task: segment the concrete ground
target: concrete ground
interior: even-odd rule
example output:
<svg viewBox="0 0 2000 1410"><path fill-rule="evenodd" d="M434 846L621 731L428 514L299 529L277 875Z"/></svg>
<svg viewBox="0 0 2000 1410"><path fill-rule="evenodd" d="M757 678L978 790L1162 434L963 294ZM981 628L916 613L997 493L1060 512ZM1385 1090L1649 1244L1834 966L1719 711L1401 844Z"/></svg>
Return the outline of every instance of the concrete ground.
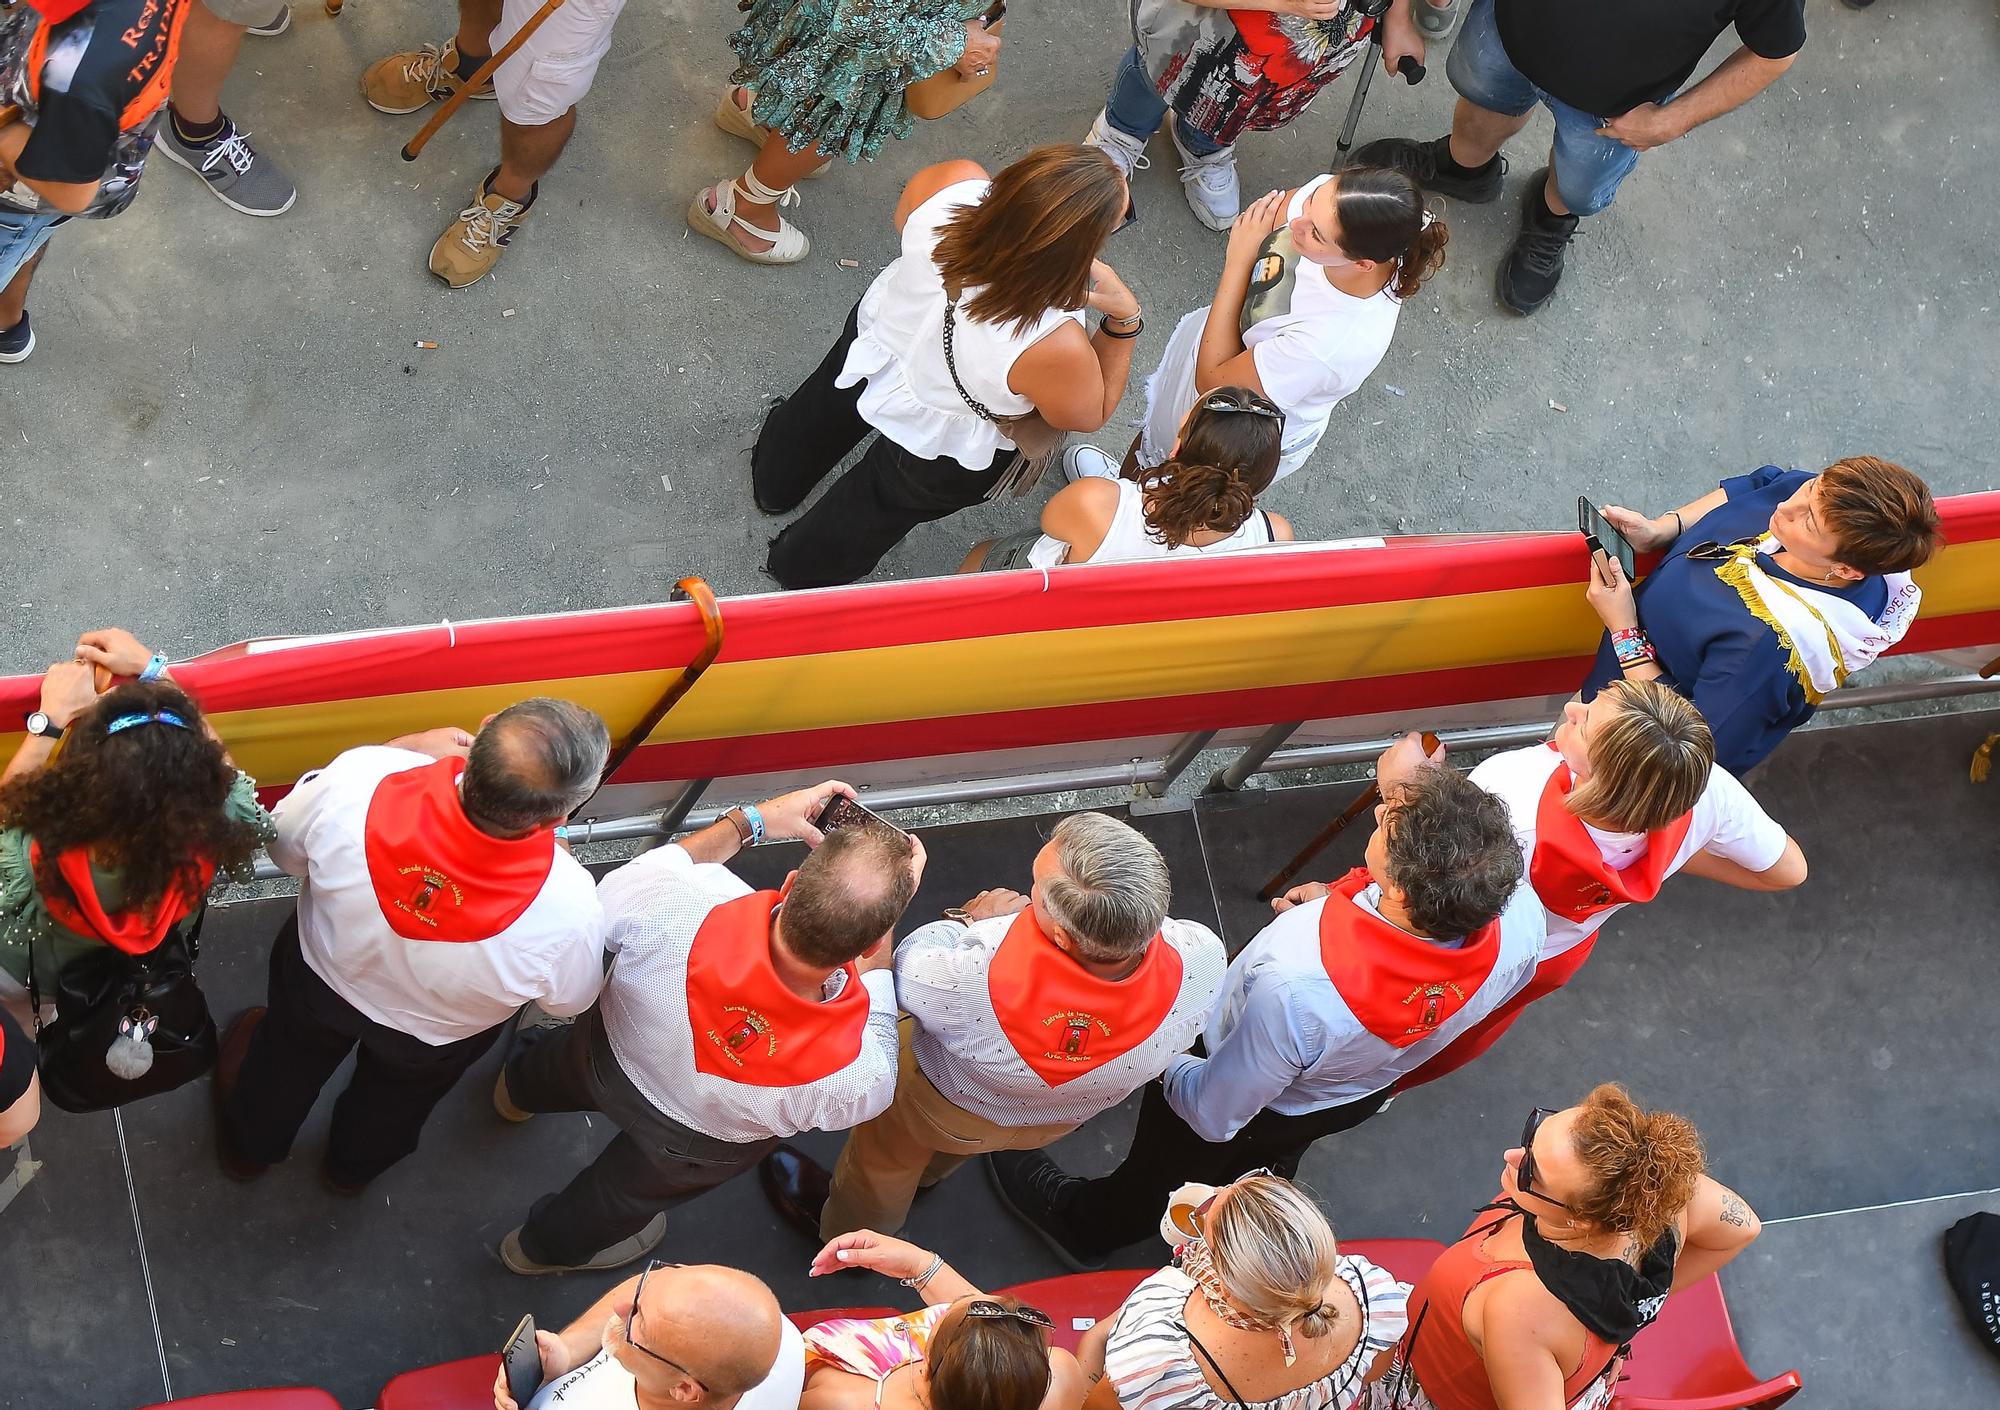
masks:
<svg viewBox="0 0 2000 1410"><path fill-rule="evenodd" d="M125 217L59 231L31 302L42 345L29 363L0 369L0 455L13 529L0 590L0 670L37 669L89 625L122 621L175 655L259 635L656 600L689 571L730 592L759 591L769 525L749 504L744 456L764 403L809 371L874 271L894 253L889 213L901 182L926 162L967 155L997 167L1033 143L1079 137L1127 40L1121 0L1018 13L995 89L867 166L811 183L798 218L816 241L812 259L788 270L757 270L686 231L682 213L696 186L742 168L749 149L710 125L736 11L720 1L633 5L538 210L492 281L452 294L424 270L426 250L495 158L495 110L472 103L413 166L395 153L422 118L388 119L363 105L355 81L367 61L450 31L449 9L354 0L338 21L307 4L286 36L249 42L226 98L233 116L302 186L292 212L264 222L230 212L162 158ZM1865 14L1811 0L1808 48L1790 74L1749 108L1646 158L1612 211L1588 221L1556 302L1527 322L1495 305L1491 279L1549 132L1542 116L1510 147L1515 175L1498 204L1450 208L1450 264L1408 310L1377 375L1343 406L1315 462L1269 498L1308 535L1565 526L1576 493L1662 508L1765 461L1813 466L1854 450L1902 458L1950 493L1991 487L2000 351L2000 219L1993 196L1995 10L1984 0L1883 0ZM1135 191L1144 217L1107 252L1149 307L1135 390L1179 313L1208 299L1222 246L1182 205L1165 141ZM1350 90L1345 79L1294 129L1242 144L1246 190L1296 183L1327 166ZM884 576L948 572L974 538L1028 522L1033 507L1014 502L921 530L884 562ZM1438 53L1421 88L1377 82L1360 136L1444 131L1451 97Z"/></svg>

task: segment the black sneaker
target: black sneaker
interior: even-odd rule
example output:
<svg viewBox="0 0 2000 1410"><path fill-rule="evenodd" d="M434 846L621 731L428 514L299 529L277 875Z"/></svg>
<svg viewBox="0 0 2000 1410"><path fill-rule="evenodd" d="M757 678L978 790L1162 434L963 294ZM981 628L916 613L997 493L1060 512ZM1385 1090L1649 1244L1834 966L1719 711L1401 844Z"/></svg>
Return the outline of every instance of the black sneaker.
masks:
<svg viewBox="0 0 2000 1410"><path fill-rule="evenodd" d="M1508 165L1504 154L1498 154L1480 169L1467 173L1450 158L1448 135L1424 142L1406 138L1384 138L1366 144L1353 153L1353 166L1380 166L1402 171L1432 193L1472 203L1488 203L1499 197Z"/></svg>
<svg viewBox="0 0 2000 1410"><path fill-rule="evenodd" d="M987 1154L986 1163L989 1179L1001 1203L1040 1236L1043 1241L1065 1266L1078 1273L1101 1271L1108 1265L1105 1257L1081 1255L1071 1248L1059 1232L1066 1223L1061 1211L1072 1191L1084 1182L1068 1174L1040 1151L1000 1151Z"/></svg>
<svg viewBox="0 0 2000 1410"><path fill-rule="evenodd" d="M28 313L24 308L21 318L12 328L0 330L0 364L9 364L23 362L30 356L37 344Z"/></svg>
<svg viewBox="0 0 2000 1410"><path fill-rule="evenodd" d="M1556 215L1545 212L1541 195L1548 175L1546 168L1536 174L1523 210L1522 228L1508 257L1499 268L1496 290L1500 302L1516 314L1532 315L1552 296L1560 280L1566 250L1581 221L1576 215Z"/></svg>

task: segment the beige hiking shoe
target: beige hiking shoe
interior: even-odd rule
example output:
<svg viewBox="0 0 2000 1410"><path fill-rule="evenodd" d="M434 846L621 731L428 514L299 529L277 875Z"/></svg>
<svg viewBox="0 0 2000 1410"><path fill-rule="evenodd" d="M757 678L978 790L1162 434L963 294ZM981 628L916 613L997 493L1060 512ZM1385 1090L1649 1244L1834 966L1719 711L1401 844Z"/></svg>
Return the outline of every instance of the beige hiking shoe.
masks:
<svg viewBox="0 0 2000 1410"><path fill-rule="evenodd" d="M399 115L414 112L434 102L442 102L464 85L456 72L460 57L453 39L441 46L426 44L421 50L391 54L368 67L361 78L361 90L367 102L380 112ZM491 100L496 96L491 78L470 92L469 98Z"/></svg>
<svg viewBox="0 0 2000 1410"><path fill-rule="evenodd" d="M429 257L429 269L453 289L466 288L491 273L516 231L525 221L536 195L532 188L527 202L514 202L490 190L491 173L479 189L475 203L464 210L436 241Z"/></svg>

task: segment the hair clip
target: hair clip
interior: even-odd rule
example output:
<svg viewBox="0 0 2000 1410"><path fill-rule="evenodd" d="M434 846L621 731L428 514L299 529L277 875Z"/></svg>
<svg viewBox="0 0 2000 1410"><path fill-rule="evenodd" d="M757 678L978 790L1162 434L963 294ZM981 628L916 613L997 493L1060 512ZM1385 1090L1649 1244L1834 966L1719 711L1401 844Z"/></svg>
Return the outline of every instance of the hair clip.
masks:
<svg viewBox="0 0 2000 1410"><path fill-rule="evenodd" d="M161 723L184 729L188 728L186 721L171 711L161 710L148 713L133 713L120 716L112 720L106 727L106 735L114 735L128 729L152 723Z"/></svg>

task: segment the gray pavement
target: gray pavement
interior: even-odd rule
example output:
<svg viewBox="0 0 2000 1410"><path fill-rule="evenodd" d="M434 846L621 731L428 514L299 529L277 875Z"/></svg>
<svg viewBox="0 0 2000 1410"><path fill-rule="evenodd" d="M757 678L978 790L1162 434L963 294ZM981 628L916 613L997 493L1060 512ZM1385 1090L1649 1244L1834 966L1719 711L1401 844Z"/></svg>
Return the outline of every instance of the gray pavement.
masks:
<svg viewBox="0 0 2000 1410"><path fill-rule="evenodd" d="M809 184L799 218L816 243L809 263L759 270L686 233L681 212L697 185L740 169L750 151L707 120L728 67L733 6L672 1L630 8L566 156L495 280L451 294L424 270L426 251L496 156L495 110L472 103L413 166L395 154L422 117L388 119L363 105L355 81L367 61L450 31L449 10L355 0L337 21L306 5L285 37L249 41L226 107L302 187L293 211L268 222L234 214L162 159L125 217L59 231L31 303L42 345L30 362L0 370L0 460L13 530L0 572L0 670L32 669L66 649L80 626L120 620L175 655L264 634L654 601L689 571L732 593L770 588L760 568L771 525L749 505L745 458L764 401L808 372L893 244L888 215L901 182L924 163L964 154L997 166L1033 143L1081 135L1127 38L1121 0L1020 11L995 90L867 166ZM1663 507L1764 461L1813 465L1858 450L1904 459L1946 493L1991 487L2000 351L1994 7L1985 0L1883 0L1865 14L1810 0L1808 49L1789 75L1748 109L1647 157L1611 212L1587 222L1557 301L1525 323L1495 305L1491 278L1549 131L1541 117L1510 147L1515 177L1493 207L1452 207L1449 266L1406 311L1395 345L1373 381L1345 404L1314 463L1270 497L1307 535L1564 526L1576 493ZM1136 187L1144 218L1108 251L1150 309L1138 367L1149 368L1178 314L1208 299L1222 244L1184 209L1164 139ZM1246 189L1289 184L1323 170L1348 99L1346 79L1292 130L1243 143ZM1028 522L1031 506L1014 502L923 529L882 564L884 577L947 572L974 538ZM1439 52L1421 88L1377 82L1360 135L1444 131L1451 97Z"/></svg>

